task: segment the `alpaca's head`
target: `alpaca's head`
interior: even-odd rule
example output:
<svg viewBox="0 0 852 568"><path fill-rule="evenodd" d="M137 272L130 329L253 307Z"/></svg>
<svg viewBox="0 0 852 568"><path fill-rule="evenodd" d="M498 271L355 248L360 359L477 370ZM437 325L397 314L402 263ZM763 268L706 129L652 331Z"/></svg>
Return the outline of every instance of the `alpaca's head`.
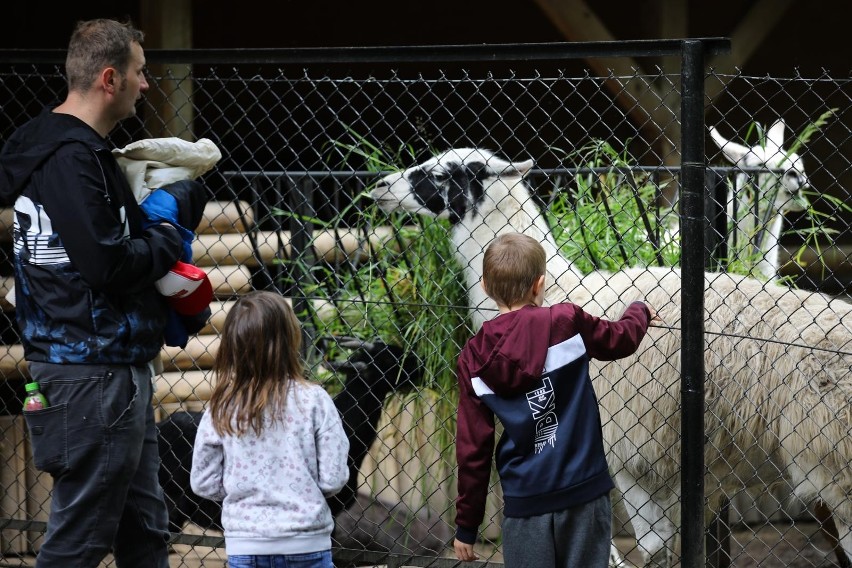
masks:
<svg viewBox="0 0 852 568"><path fill-rule="evenodd" d="M711 137L729 162L742 168L765 168L773 171L771 172L753 175L764 196L772 198L776 209L781 212L802 211L808 203L802 192L810 187L808 178L805 172L802 160L798 154L783 149L785 123L779 119L766 131L765 144L759 144L752 147L748 147L726 139L714 128L710 129Z"/></svg>
<svg viewBox="0 0 852 568"><path fill-rule="evenodd" d="M496 156L488 150L469 148L448 150L420 164L398 173L390 174L379 181L371 194L381 208L389 212L402 210L448 220L456 224L469 213L480 208L491 181L498 178L509 177L519 178L533 166L533 161L510 162Z"/></svg>

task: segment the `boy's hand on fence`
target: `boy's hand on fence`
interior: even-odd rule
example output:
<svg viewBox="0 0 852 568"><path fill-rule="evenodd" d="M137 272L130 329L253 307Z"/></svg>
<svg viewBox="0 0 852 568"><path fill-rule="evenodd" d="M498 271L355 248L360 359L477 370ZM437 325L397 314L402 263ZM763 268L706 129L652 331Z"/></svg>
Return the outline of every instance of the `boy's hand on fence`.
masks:
<svg viewBox="0 0 852 568"><path fill-rule="evenodd" d="M455 538L454 545L455 554L458 560L468 562L478 560L478 556L474 552L474 548L472 544L464 543Z"/></svg>
<svg viewBox="0 0 852 568"><path fill-rule="evenodd" d="M657 311L649 306L647 306L650 314L649 326L660 325L658 324L664 323L662 319L659 315Z"/></svg>

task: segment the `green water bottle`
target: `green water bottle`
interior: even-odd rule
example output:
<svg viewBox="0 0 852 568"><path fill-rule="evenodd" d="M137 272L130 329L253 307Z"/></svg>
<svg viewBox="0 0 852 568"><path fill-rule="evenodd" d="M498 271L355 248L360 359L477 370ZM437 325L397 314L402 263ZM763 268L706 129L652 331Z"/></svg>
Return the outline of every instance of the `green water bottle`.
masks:
<svg viewBox="0 0 852 568"><path fill-rule="evenodd" d="M23 411L31 411L44 409L48 407L47 401L44 395L40 391L38 382L30 382L25 385L25 389L27 394L24 403Z"/></svg>

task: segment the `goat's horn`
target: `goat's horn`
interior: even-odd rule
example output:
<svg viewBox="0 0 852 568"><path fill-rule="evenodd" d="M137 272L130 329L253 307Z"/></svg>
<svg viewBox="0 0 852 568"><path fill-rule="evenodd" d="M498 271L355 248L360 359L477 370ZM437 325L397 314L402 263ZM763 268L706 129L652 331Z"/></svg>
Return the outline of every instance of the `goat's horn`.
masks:
<svg viewBox="0 0 852 568"><path fill-rule="evenodd" d="M359 361L344 360L342 361L329 361L325 363L331 370L336 372L349 370L353 370L359 372L366 370L368 366L367 362Z"/></svg>
<svg viewBox="0 0 852 568"><path fill-rule="evenodd" d="M341 347L354 349L359 348L364 346L364 341L356 337L348 336L333 336L333 340Z"/></svg>

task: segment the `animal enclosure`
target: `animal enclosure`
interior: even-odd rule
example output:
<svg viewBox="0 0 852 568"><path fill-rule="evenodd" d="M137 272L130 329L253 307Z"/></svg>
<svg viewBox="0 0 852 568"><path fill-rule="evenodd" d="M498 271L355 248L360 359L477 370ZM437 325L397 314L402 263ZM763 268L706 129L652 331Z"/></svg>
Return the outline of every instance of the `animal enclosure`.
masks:
<svg viewBox="0 0 852 568"><path fill-rule="evenodd" d="M341 412L361 411L351 435L363 448L353 477L357 498L337 515L336 562L450 567L455 493L455 360L464 342L495 312L479 291L477 257L498 232L515 229L535 236L548 246L552 301L573 300L597 315L615 318L631 299L646 297L665 319L644 341L637 358L594 368L612 477L615 481L612 565L672 565L685 551L683 524L699 520L707 525L706 556L713 565L751 565L759 548L761 566L830 566L852 549L852 342L850 189L850 79L724 75L699 68L697 80L717 96L681 101L682 83L697 77L662 73L653 63L682 53L680 42L609 46L508 47L493 54L478 49L299 52L146 53L151 64L150 90L136 119L125 121L111 138L118 148L140 138L212 139L223 155L216 168L203 177L210 199L193 244L193 260L209 273L216 296L209 325L183 349L164 348L155 404L162 422L179 410L202 411L210 394L218 330L235 299L253 289L274 289L292 300L306 331L305 360L314 378L333 394ZM50 496L50 478L33 470L20 409L27 373L11 303L5 303L0 360L0 551L6 565L27 565L43 537ZM55 54L0 53L0 140L64 93L63 66ZM226 557L215 508L176 498L182 508L173 543L210 564ZM495 477L478 549L489 563L500 564L501 492ZM644 65L631 76L591 77L581 56L633 57ZM186 447L161 437L171 494L187 476ZM12 287L12 208L2 211L0 271L5 289ZM702 369L700 407L682 399L682 354ZM679 220L681 186L703 193L701 218ZM706 470L702 492L680 487L681 473L697 455ZM690 312L680 295L690 282L697 287L701 318ZM698 444L681 443L695 420L703 416ZM797 537L825 528L822 548ZM680 512L681 497L703 504L700 511ZM724 524L730 525L739 546L726 545ZM411 173L432 184L418 194ZM176 438L195 436L189 420Z"/></svg>

